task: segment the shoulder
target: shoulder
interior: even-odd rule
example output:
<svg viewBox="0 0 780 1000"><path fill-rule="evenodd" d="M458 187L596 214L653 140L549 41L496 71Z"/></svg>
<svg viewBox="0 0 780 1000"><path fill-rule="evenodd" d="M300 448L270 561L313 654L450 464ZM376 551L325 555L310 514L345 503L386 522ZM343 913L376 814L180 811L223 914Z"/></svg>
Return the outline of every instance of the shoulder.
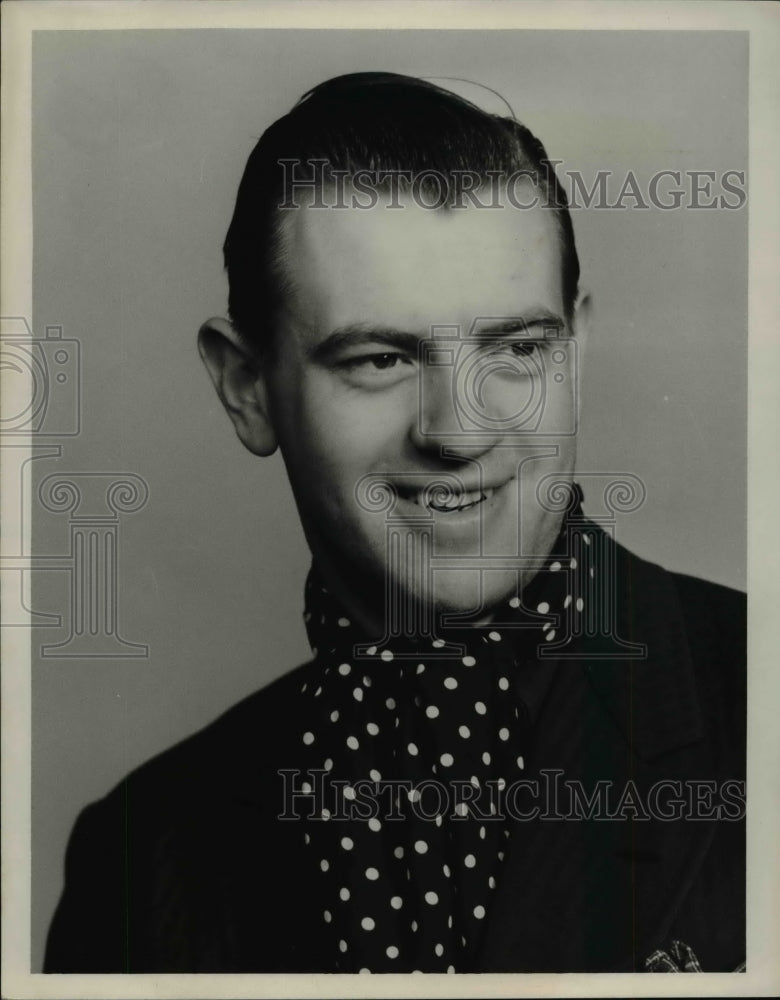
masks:
<svg viewBox="0 0 780 1000"><path fill-rule="evenodd" d="M167 788L167 798L181 799L194 792L200 801L209 793L224 798L247 784L262 781L278 760L284 760L288 753L287 742L291 744L296 727L284 724L295 716L297 698L312 666L310 662L291 671L233 705L209 724L144 763L124 778L114 793L156 793Z"/></svg>

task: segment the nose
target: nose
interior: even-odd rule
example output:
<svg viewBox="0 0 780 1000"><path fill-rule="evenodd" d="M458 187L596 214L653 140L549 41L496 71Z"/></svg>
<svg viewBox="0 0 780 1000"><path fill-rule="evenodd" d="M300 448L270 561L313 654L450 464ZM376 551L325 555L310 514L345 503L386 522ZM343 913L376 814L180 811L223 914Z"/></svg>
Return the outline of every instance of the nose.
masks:
<svg viewBox="0 0 780 1000"><path fill-rule="evenodd" d="M441 455L444 447L448 457L460 455L466 458L478 457L493 448L503 438L500 428L491 425L489 417L471 412L474 408L469 406L456 371L453 367L432 365L421 368L418 384L418 399L410 429L410 439L415 448L422 452Z"/></svg>

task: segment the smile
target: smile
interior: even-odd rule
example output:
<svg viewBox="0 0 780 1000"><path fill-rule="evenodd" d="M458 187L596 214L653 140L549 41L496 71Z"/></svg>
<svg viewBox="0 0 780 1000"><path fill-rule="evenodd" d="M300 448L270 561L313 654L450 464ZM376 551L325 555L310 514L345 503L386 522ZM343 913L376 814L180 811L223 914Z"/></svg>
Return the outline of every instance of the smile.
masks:
<svg viewBox="0 0 780 1000"><path fill-rule="evenodd" d="M498 487L488 487L470 490L448 489L444 487L413 489L400 489L396 487L401 498L408 503L439 514L450 516L461 514L471 511L492 498L497 491Z"/></svg>
<svg viewBox="0 0 780 1000"><path fill-rule="evenodd" d="M435 497L426 497L426 491L421 490L408 498L419 506L423 506L439 513L452 514L470 510L491 497L495 491L492 489L461 492L452 491L442 496L436 493Z"/></svg>

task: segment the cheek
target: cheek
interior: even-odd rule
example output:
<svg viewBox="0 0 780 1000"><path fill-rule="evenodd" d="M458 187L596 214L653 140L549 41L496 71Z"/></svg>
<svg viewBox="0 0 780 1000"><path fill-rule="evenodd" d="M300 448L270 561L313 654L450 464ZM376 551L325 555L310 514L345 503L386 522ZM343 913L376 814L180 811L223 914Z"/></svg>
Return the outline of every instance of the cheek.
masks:
<svg viewBox="0 0 780 1000"><path fill-rule="evenodd" d="M314 379L300 391L288 409L286 449L305 460L311 473L318 474L341 492L351 492L361 476L375 469L386 469L399 454L409 428L407 392L357 393L329 378L320 380Z"/></svg>

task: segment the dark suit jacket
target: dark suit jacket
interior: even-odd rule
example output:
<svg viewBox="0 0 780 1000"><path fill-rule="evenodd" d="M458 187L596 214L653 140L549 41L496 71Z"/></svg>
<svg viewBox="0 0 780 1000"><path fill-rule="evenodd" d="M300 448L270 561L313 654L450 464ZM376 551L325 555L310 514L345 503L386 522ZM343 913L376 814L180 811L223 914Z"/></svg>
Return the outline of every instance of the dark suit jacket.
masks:
<svg viewBox="0 0 780 1000"><path fill-rule="evenodd" d="M306 664L235 706L213 724L135 771L103 800L84 809L73 831L66 858L66 887L50 929L45 964L46 972L331 972L337 948L322 920L316 873L287 824L276 819L282 800L277 767L295 767L302 753L294 714ZM714 584L665 571L614 546L618 589L617 634L625 641L647 644L646 659L615 658L614 643L594 635L577 640L578 657L559 660L536 725L529 779L542 769L582 781L587 792L604 780L616 796L630 783L644 796L657 781L681 782L684 796L699 787L700 815L709 805L706 782L715 783L714 804L721 802L721 782L744 780L745 730L745 627L743 595ZM678 938L693 949L705 971L733 971L744 959L744 822L733 818L663 819L635 817L624 799L623 819L542 819L515 822L475 971L643 971L646 957ZM740 816L733 799L728 814Z"/></svg>

